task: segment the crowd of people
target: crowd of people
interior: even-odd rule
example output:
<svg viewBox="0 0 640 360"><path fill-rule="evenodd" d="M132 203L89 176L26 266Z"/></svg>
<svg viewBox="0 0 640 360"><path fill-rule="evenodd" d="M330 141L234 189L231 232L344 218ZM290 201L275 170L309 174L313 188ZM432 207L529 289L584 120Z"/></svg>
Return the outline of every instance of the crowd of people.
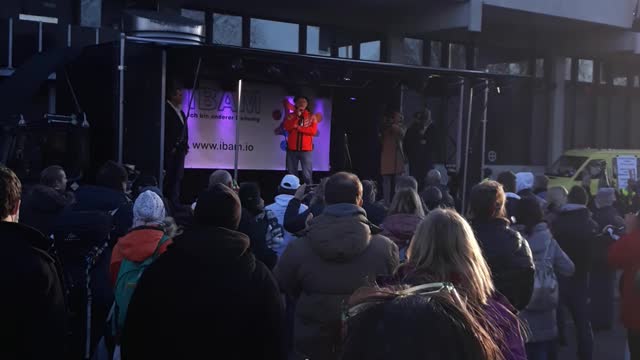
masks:
<svg viewBox="0 0 640 360"><path fill-rule="evenodd" d="M313 186L290 173L282 178L274 202L266 205L258 182L236 185L227 170L216 170L192 207L191 217L176 223L172 201L164 196L155 178L141 175L130 186L127 171L115 162L107 162L98 172L95 185L83 185L69 192L63 167L53 166L43 170L40 184L24 189L12 170L0 166L0 230L4 239L0 265L6 291L0 300L4 310L0 359L63 359L86 358L158 359L227 357L241 359L348 359L554 360L567 336L565 325L570 317L575 325L578 360L593 359L593 332L612 328L616 270L622 270L621 310L632 360L640 359L640 252L640 214L633 207L640 197L633 180L625 194L604 186L595 195L585 186L548 188L545 176L507 172L475 185L469 192L468 214L458 214L460 197L447 186L437 170L415 172L424 178L385 175L383 194L377 192L377 182L346 172L335 173Z"/></svg>

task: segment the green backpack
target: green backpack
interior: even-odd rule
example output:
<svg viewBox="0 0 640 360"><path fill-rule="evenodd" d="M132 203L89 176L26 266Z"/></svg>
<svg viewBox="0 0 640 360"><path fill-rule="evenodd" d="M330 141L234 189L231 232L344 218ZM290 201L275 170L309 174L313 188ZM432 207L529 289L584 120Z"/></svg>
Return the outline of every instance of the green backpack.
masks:
<svg viewBox="0 0 640 360"><path fill-rule="evenodd" d="M118 274L114 294L115 298L112 317L112 324L116 333L119 333L123 328L127 313L128 306L139 281L146 268L152 264L159 255L159 251L162 246L169 238L167 235L163 235L158 244L153 254L142 262L135 262L124 259L121 264Z"/></svg>

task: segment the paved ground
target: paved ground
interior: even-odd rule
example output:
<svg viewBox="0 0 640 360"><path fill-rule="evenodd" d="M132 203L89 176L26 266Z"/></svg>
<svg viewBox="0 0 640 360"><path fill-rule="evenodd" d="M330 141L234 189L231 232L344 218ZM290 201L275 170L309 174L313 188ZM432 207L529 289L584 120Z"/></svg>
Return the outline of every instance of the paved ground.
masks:
<svg viewBox="0 0 640 360"><path fill-rule="evenodd" d="M626 334L624 329L616 317L615 327L612 330L596 333L595 336L593 360L625 360L626 344ZM568 346L561 348L559 355L558 360L578 360L576 355L575 334L572 324L569 324L567 328L567 338Z"/></svg>

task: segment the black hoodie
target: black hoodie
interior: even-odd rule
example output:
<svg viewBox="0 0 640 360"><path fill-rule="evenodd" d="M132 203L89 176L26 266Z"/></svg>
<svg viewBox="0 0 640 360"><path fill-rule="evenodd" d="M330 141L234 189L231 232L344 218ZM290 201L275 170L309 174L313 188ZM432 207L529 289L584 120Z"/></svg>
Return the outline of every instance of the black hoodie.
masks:
<svg viewBox="0 0 640 360"><path fill-rule="evenodd" d="M249 238L242 233L224 228L199 226L188 230L176 239L164 254L144 272L128 308L128 315L123 332L122 345L122 359L195 359L216 358L222 355L236 359L285 359L283 327L284 314L280 294L274 279L264 264L256 260L249 250Z"/></svg>
<svg viewBox="0 0 640 360"><path fill-rule="evenodd" d="M63 292L55 261L47 252L50 242L34 229L21 224L5 222L0 222L0 229L2 248L0 252L0 281L3 287L0 299L0 308L2 312L0 326L0 359L65 359L66 312Z"/></svg>

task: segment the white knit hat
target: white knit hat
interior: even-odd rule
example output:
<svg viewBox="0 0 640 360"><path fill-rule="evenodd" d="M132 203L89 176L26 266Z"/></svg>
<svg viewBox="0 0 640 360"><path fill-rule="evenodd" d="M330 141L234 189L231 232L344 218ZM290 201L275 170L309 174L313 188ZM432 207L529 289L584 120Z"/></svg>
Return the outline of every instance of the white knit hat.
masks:
<svg viewBox="0 0 640 360"><path fill-rule="evenodd" d="M163 222L166 216L166 214L163 200L155 192L148 190L141 193L136 200L133 207L133 227L137 227L145 225L155 224L159 224Z"/></svg>

